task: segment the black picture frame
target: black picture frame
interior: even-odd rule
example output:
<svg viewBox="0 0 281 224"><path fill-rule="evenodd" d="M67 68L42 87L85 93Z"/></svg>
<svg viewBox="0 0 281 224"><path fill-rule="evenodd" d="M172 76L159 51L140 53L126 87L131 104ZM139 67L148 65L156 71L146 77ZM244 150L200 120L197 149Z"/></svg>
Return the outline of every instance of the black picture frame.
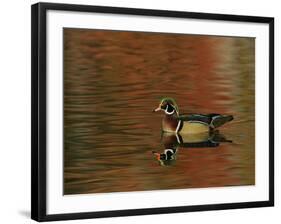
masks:
<svg viewBox="0 0 281 224"><path fill-rule="evenodd" d="M70 220L79 219L124 216L170 213L230 209L259 207L274 206L274 18L270 17L264 17L217 14L176 11L171 11L144 9L111 7L49 3L37 3L32 6L31 30L32 42L31 56L32 62L31 68L32 86L31 90L32 100L31 110L32 122L32 138L31 173L32 177L31 184L31 218L38 221ZM46 12L49 10L59 10L81 12L95 12L130 15L153 16L214 20L241 22L249 22L269 24L269 106L269 201L264 201L203 205L152 208L93 212L47 215L46 210L46 130L47 125L46 120L46 50Z"/></svg>

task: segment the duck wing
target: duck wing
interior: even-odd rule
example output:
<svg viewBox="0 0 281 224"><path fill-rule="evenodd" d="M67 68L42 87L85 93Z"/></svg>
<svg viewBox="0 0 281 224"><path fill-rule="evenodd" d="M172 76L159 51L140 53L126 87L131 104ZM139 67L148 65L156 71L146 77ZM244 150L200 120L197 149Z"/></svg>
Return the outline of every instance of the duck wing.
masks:
<svg viewBox="0 0 281 224"><path fill-rule="evenodd" d="M211 128L215 128L219 127L229 121L233 120L233 116L231 115L224 115L212 113L213 114L196 114L184 115L180 115L178 119L182 121L193 122L203 123L210 126Z"/></svg>
<svg viewBox="0 0 281 224"><path fill-rule="evenodd" d="M190 114L188 115L181 115L179 116L179 120L183 121L192 122L197 122L204 123L208 125L212 122L211 116L202 114Z"/></svg>

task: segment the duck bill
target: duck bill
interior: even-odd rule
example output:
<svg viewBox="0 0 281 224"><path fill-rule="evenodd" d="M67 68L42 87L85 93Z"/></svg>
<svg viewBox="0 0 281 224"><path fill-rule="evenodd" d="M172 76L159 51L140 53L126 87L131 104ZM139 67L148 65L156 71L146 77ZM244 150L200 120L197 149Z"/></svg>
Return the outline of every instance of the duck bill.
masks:
<svg viewBox="0 0 281 224"><path fill-rule="evenodd" d="M160 153L156 152L153 152L153 153L158 161L160 161Z"/></svg>
<svg viewBox="0 0 281 224"><path fill-rule="evenodd" d="M155 109L154 108L153 112L157 112L161 110L161 107L159 107Z"/></svg>

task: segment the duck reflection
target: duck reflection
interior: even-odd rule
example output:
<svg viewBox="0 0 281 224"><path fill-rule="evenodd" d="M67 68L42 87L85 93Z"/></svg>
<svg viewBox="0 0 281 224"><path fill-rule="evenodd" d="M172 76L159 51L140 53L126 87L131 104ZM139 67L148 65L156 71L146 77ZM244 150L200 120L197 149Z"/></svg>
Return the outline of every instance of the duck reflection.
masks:
<svg viewBox="0 0 281 224"><path fill-rule="evenodd" d="M161 153L155 151L151 152L154 154L156 158L162 166L167 166L171 165L175 163L177 154L178 152L178 148L204 148L217 147L222 143L231 143L232 141L228 139L217 130L212 132L207 133L193 134L182 134L174 133L162 132L161 137L161 141L164 147L164 151Z"/></svg>

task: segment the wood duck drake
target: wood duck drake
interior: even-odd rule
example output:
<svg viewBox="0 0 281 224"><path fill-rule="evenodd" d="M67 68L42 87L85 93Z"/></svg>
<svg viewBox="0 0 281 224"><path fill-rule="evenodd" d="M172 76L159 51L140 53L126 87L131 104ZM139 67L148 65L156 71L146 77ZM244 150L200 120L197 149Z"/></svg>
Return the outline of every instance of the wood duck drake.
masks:
<svg viewBox="0 0 281 224"><path fill-rule="evenodd" d="M178 105L177 107L176 101L172 98L166 97L161 100L159 106L153 112L161 111L165 111L165 116L162 121L162 130L165 132L179 133L188 134L195 134L212 131L213 130L234 119L232 115L210 114L200 114L180 115Z"/></svg>

